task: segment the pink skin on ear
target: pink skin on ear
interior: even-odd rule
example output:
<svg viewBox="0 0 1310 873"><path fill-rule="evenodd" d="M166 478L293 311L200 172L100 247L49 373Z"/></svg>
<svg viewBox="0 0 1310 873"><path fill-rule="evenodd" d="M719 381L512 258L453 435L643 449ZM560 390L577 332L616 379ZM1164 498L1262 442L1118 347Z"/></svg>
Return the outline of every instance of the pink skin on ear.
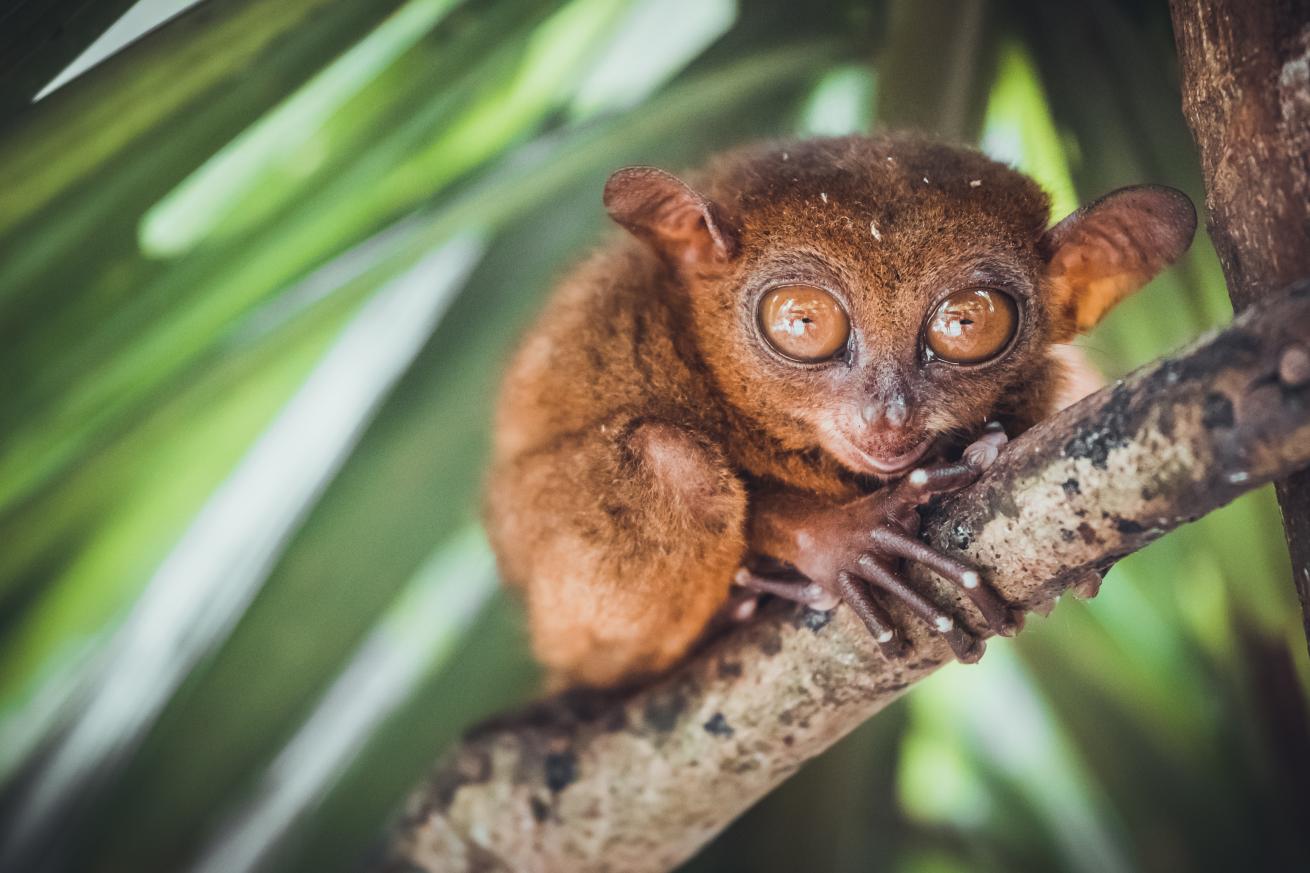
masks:
<svg viewBox="0 0 1310 873"><path fill-rule="evenodd" d="M1053 308L1064 329L1057 342L1092 328L1117 302L1136 291L1184 253L1191 243L1197 222L1195 208L1185 194L1169 187L1144 185L1119 189L1075 211L1046 232L1038 246L1048 263L1047 274L1051 282Z"/></svg>

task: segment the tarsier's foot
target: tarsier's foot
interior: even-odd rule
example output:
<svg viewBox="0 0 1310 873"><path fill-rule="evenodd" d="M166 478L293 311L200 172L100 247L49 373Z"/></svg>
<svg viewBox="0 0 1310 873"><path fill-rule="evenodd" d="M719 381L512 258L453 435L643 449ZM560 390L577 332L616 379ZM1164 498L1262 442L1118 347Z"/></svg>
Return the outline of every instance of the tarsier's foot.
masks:
<svg viewBox="0 0 1310 873"><path fill-rule="evenodd" d="M824 611L843 601L854 610L889 657L902 656L907 648L904 638L879 600L886 597L897 599L944 637L960 661L976 661L982 654L983 642L912 586L900 569L905 560L921 564L952 583L975 605L990 628L998 634L1012 635L1018 627L1016 616L969 565L942 553L916 538L919 522L917 509L939 494L955 491L972 483L996 458L1007 437L998 425L992 425L966 449L961 460L915 470L891 487L847 506L804 519L801 540L814 545L798 558L797 567L807 579L783 580L741 569L734 580L744 588L783 597Z"/></svg>

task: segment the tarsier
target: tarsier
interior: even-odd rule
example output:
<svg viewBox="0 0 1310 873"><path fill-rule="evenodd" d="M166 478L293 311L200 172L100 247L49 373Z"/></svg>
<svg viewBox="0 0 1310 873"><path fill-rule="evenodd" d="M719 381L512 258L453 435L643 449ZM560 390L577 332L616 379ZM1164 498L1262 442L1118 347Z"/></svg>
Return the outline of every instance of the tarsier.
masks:
<svg viewBox="0 0 1310 873"><path fill-rule="evenodd" d="M686 181L652 167L620 169L605 185L604 207L630 235L602 249L562 282L525 338L507 373L497 416L487 507L488 528L503 576L525 593L536 655L563 682L596 686L623 685L668 668L690 649L738 586L828 610L843 602L858 614L889 658L904 654L903 635L885 606L899 600L967 659L977 648L958 620L906 581L904 562L919 562L959 587L995 631L1011 630L1010 611L973 568L917 540L918 510L935 495L968 485L994 460L1005 441L1051 413L1063 376L1053 349L1096 324L1111 307L1185 252L1197 222L1191 201L1173 189L1146 185L1117 190L1049 227L1049 200L1033 180L974 151L906 136L856 137L763 144L722 155Z"/></svg>

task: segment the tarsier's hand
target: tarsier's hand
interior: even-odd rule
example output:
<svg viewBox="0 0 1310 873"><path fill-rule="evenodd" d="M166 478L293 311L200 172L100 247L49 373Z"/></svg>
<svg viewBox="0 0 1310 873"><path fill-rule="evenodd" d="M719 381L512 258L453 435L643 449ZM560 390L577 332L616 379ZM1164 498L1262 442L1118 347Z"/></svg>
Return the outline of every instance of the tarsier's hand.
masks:
<svg viewBox="0 0 1310 873"><path fill-rule="evenodd" d="M894 484L844 505L801 508L774 522L788 528L790 535L779 538L788 554L778 555L810 581L793 581L771 578L742 568L734 580L744 588L774 594L826 611L843 601L856 612L888 656L902 656L906 643L877 598L897 598L946 639L959 659L972 662L981 655L982 645L972 634L912 586L899 570L903 560L920 563L961 588L996 633L1011 634L1017 627L1008 607L985 585L977 571L918 540L919 508L936 495L969 486L996 458L1007 437L999 425L991 425L965 451L960 461L916 469Z"/></svg>

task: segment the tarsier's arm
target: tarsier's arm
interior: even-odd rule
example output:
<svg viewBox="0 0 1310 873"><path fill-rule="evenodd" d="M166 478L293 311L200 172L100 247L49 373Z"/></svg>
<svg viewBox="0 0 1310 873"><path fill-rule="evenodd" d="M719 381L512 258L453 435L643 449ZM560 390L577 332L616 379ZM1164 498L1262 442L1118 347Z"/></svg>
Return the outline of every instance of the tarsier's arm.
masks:
<svg viewBox="0 0 1310 873"><path fill-rule="evenodd" d="M614 174L604 198L611 217L649 245L649 278L635 291L618 280L634 270L631 257L587 275L593 294L564 296L538 326L535 342L510 371L489 491L488 527L506 579L525 590L536 653L564 682L620 685L667 668L688 650L727 601L732 583L828 609L842 601L857 612L890 658L904 647L886 605L896 600L948 639L962 660L981 651L953 615L905 582L903 561L922 563L959 587L993 629L1011 630L1010 613L972 568L917 541L918 507L934 495L970 484L1000 451L1006 435L984 424L999 419L1030 423L1050 411L1061 378L1050 350L1087 328L1186 249L1196 222L1190 202L1171 189L1143 187L1117 191L1046 230L1046 199L1031 181L972 152L913 140L851 137L748 152L720 163L703 193L662 171L639 167ZM802 456L841 480L829 487L792 463ZM849 497L852 481L883 484L862 496ZM951 461L948 446L966 444L963 458ZM774 460L760 447L779 446Z"/></svg>

